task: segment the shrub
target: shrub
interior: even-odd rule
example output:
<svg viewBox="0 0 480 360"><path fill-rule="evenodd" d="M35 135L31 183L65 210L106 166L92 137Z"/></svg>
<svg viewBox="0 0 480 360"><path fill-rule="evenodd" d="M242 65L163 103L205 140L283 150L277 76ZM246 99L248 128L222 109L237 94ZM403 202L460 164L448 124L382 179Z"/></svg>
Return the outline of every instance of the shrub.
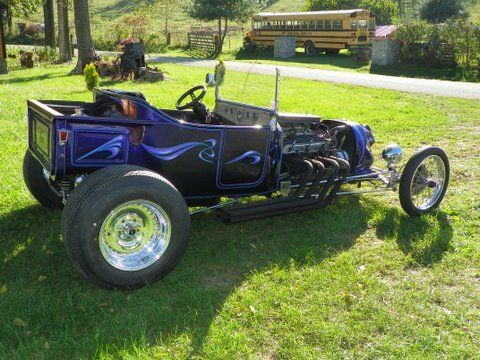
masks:
<svg viewBox="0 0 480 360"><path fill-rule="evenodd" d="M445 22L448 18L459 17L466 18L468 14L465 8L464 2L461 0L428 0L423 6L421 10L421 18L428 21L432 23L440 23Z"/></svg>
<svg viewBox="0 0 480 360"><path fill-rule="evenodd" d="M54 62L59 59L59 53L57 49L56 48L44 46L44 47L35 48L34 52L39 62Z"/></svg>
<svg viewBox="0 0 480 360"><path fill-rule="evenodd" d="M83 73L85 77L86 85L88 90L91 90L99 85L99 81L100 77L94 64L91 63L86 66Z"/></svg>
<svg viewBox="0 0 480 360"><path fill-rule="evenodd" d="M468 71L475 70L480 70L480 25L471 22L463 19L451 19L442 24L430 24L424 21L413 22L402 25L395 33L395 37L403 42L402 51L402 62L421 64L432 67L453 68L457 66Z"/></svg>
<svg viewBox="0 0 480 360"><path fill-rule="evenodd" d="M391 24L393 19L398 14L398 8L396 4L393 0L307 0L306 5L306 11L330 10L351 9L362 8L374 12L376 16L377 24Z"/></svg>
<svg viewBox="0 0 480 360"><path fill-rule="evenodd" d="M224 63L223 60L219 60L218 64L215 67L215 80L218 86L222 85L224 82L225 77L226 73L226 68Z"/></svg>

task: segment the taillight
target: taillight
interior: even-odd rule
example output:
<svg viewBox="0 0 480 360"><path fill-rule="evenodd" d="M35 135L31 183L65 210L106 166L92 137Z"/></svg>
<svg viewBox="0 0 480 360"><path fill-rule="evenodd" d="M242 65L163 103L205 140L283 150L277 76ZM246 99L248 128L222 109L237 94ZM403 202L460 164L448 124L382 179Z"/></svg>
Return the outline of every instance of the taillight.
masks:
<svg viewBox="0 0 480 360"><path fill-rule="evenodd" d="M64 145L68 142L69 132L66 130L60 130L58 131L59 141L59 145Z"/></svg>

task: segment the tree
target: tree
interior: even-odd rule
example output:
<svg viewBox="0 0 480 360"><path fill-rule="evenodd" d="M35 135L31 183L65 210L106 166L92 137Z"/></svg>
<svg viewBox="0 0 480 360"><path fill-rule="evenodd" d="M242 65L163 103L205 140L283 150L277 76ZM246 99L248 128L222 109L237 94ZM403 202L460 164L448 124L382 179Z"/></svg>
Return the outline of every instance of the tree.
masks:
<svg viewBox="0 0 480 360"><path fill-rule="evenodd" d="M4 33L5 29L5 23L4 18L7 13L10 20L11 16L17 12L22 12L24 13L33 12L39 4L41 0L0 0L0 74L7 73L6 48L4 41L5 39Z"/></svg>
<svg viewBox="0 0 480 360"><path fill-rule="evenodd" d="M421 18L428 21L432 23L444 23L447 19L455 17L462 18L466 18L468 14L465 8L465 6L462 0L429 0L423 5L421 12Z"/></svg>
<svg viewBox="0 0 480 360"><path fill-rule="evenodd" d="M45 0L43 7L44 18L45 32L45 45L51 47L55 47L55 28L54 11L53 0Z"/></svg>
<svg viewBox="0 0 480 360"><path fill-rule="evenodd" d="M90 20L88 4L88 0L74 0L74 7L75 27L77 40L78 54L78 61L75 68L72 71L73 74L82 74L84 67L95 59L92 37L91 35Z"/></svg>
<svg viewBox="0 0 480 360"><path fill-rule="evenodd" d="M398 8L396 4L393 0L307 0L306 6L306 10L310 11L327 10L356 9L361 8L374 12L376 16L376 21L378 25L391 24L395 16L398 12Z"/></svg>
<svg viewBox="0 0 480 360"><path fill-rule="evenodd" d="M225 38L227 34L229 21L245 21L253 15L258 9L258 3L254 0L193 0L192 6L188 9L190 16L196 19L207 21L217 20L218 26L218 30L219 46L217 50L217 55L222 51Z"/></svg>
<svg viewBox="0 0 480 360"><path fill-rule="evenodd" d="M70 41L70 34L68 14L68 0L57 0L58 29L58 38L60 58L60 62L66 62L71 60Z"/></svg>
<svg viewBox="0 0 480 360"><path fill-rule="evenodd" d="M166 43L168 46L170 41L169 36L169 22L171 9L174 2L173 0L162 0L164 7L164 15L165 13L164 20L164 29L165 35Z"/></svg>

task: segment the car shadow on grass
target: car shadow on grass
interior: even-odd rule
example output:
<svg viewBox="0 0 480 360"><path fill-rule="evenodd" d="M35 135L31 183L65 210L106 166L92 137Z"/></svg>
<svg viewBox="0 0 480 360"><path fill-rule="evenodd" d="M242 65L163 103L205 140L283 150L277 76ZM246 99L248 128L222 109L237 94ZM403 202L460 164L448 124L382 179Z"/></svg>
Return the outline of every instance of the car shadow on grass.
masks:
<svg viewBox="0 0 480 360"><path fill-rule="evenodd" d="M429 266L441 260L446 252L451 249L451 241L453 237L453 229L446 214L440 211L427 215L418 217L410 217L402 213L397 209L394 208L386 210L384 218L377 225L377 236L384 239L386 238L393 239L397 242L398 246L403 253L410 256L419 266Z"/></svg>
<svg viewBox="0 0 480 360"><path fill-rule="evenodd" d="M179 265L167 276L159 282L132 292L106 291L91 285L74 270L64 251L60 236L60 212L51 212L39 206L32 206L9 213L1 218L0 231L5 238L0 243L0 285L7 284L10 291L3 296L4 321L0 326L0 334L10 354L28 354L27 343L36 351L43 349L45 341L49 343L48 358L68 354L72 357L91 357L103 353L116 354L149 348L158 344L173 346L183 334L189 338L191 355L200 354L214 318L232 292L248 280L250 273L265 271L273 267L290 267L292 262L302 266L311 266L350 248L359 236L366 231L372 218L371 208L379 204L360 202L358 197L339 200L327 209L295 214L233 225L227 225L217 222L210 213L192 217L192 229L189 246ZM428 220L406 218L394 210L386 211L386 216L379 224L378 234L383 238L397 233L399 246L407 252L413 237L422 238L430 229ZM440 228L442 235L438 244L443 249L450 233L444 223ZM11 325L14 318L20 318L27 324L25 328ZM430 258L439 259L433 249ZM441 215L435 215L443 222Z"/></svg>

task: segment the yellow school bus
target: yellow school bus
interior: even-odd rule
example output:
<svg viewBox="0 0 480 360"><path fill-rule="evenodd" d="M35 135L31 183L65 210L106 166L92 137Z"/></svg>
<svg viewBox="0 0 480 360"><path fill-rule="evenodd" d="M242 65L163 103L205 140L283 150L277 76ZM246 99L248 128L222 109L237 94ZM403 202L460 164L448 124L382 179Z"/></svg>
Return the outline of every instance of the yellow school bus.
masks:
<svg viewBox="0 0 480 360"><path fill-rule="evenodd" d="M245 34L244 41L245 48L260 47L273 47L275 37L283 36L296 37L297 47L303 47L307 55L313 55L320 51L324 51L333 54L337 53L342 49L353 49L371 46L375 31L375 14L367 10L361 9L354 9L350 10L326 11L289 13L259 13L252 18L252 29Z"/></svg>

